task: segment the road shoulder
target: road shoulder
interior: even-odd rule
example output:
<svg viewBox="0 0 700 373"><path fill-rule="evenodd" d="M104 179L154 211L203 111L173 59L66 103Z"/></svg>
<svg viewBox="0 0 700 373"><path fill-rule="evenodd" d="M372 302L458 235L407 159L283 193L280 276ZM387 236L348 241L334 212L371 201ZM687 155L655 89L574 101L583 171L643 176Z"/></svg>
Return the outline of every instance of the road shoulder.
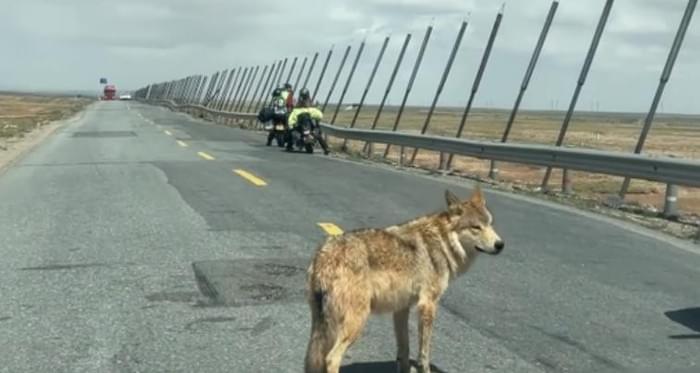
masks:
<svg viewBox="0 0 700 373"><path fill-rule="evenodd" d="M26 133L22 138L17 137L4 140L0 144L0 176L15 164L22 159L59 129L70 123L80 120L85 114L90 105L88 105L80 111L68 118L54 121L48 123L40 126L30 132Z"/></svg>

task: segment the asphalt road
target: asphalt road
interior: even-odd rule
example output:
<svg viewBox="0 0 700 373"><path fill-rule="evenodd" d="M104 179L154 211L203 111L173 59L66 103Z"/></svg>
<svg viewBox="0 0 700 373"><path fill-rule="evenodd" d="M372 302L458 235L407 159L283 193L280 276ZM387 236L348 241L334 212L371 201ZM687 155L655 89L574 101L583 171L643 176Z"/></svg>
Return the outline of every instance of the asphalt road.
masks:
<svg viewBox="0 0 700 373"><path fill-rule="evenodd" d="M442 208L445 187L467 197L469 184L345 161L320 155L290 154L264 146L263 135L204 122L137 102L102 102L91 106L80 120L68 124L0 177L0 372L300 372L309 329L309 313L303 299L303 271L313 250L327 233L318 223L343 230L392 224ZM575 372L700 370L700 251L696 247L607 219L528 199L487 191L488 202L508 247L500 257L481 257L469 273L452 284L441 305L433 341L433 364L444 372ZM344 372L392 372L395 352L391 318L375 316L345 361ZM412 315L412 357L415 353L416 331Z"/></svg>

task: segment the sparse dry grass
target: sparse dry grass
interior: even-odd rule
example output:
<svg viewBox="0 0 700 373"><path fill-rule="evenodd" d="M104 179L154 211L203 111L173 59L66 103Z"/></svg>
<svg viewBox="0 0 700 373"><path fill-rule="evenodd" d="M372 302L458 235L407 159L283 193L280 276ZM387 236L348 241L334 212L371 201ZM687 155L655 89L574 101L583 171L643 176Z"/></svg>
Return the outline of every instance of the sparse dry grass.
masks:
<svg viewBox="0 0 700 373"><path fill-rule="evenodd" d="M78 112L88 104L91 100L68 97L51 97L45 96L23 95L0 94L0 138L10 138L21 137L26 133L46 123L57 120L69 117Z"/></svg>
<svg viewBox="0 0 700 373"><path fill-rule="evenodd" d="M630 113L581 113L574 116L565 140L565 146L632 152L642 127L644 114ZM657 116L644 148L645 154L668 155L690 159L700 159L700 116L662 115ZM510 135L509 142L531 143L551 145L555 143L564 116L562 112L523 112L517 117ZM466 123L463 137L476 140L499 141L510 113L506 111L492 110L473 110ZM619 190L623 178L605 175L576 172L573 176L574 192L602 200ZM544 168L515 164L499 163L499 179L530 186L540 186L544 172ZM665 185L639 180L633 180L627 199L645 205L652 205L659 209L663 207ZM428 133L437 135L455 136L462 114L461 109L448 109L440 108L434 113ZM489 162L473 158L457 157L452 165L456 171L483 177L488 176ZM419 132L424 123L428 112L423 108L407 108L399 126L400 131ZM679 205L684 212L700 214L700 188L680 188ZM439 161L439 153L420 151L415 165L427 168L435 168ZM377 126L378 129L391 130L396 116L396 108L386 108ZM360 115L356 124L356 128L369 128L377 109L367 106ZM340 111L336 123L343 124L350 123L355 111ZM561 182L561 170L555 170L550 181L550 187L556 188ZM381 156L385 150L382 144L374 147L374 156ZM360 150L364 144L350 141L351 150ZM398 149L393 149L388 158L398 161ZM326 109L326 120L332 119L334 106ZM412 148L405 154L410 157Z"/></svg>

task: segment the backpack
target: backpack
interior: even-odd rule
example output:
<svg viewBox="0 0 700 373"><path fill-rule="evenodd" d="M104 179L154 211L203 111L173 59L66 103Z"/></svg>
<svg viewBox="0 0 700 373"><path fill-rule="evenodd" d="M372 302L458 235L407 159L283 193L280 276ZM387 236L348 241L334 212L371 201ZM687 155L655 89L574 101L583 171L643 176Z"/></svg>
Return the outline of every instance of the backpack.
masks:
<svg viewBox="0 0 700 373"><path fill-rule="evenodd" d="M280 98L275 98L277 99L274 99L271 106L272 116L275 120L280 121L286 120L287 110L284 100Z"/></svg>
<svg viewBox="0 0 700 373"><path fill-rule="evenodd" d="M260 122L264 123L269 121L272 120L275 114L274 111L271 107L263 107L259 112L257 116L257 118Z"/></svg>

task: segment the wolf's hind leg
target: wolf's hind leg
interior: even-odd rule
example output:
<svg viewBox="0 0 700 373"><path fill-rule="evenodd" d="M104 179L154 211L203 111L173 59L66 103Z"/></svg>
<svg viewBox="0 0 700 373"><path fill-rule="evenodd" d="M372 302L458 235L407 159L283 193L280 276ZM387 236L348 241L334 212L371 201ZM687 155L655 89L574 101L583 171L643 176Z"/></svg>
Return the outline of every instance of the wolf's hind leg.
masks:
<svg viewBox="0 0 700 373"><path fill-rule="evenodd" d="M334 316L333 324L335 340L330 351L326 357L326 365L327 373L338 373L342 359L346 351L360 336L367 320L370 314L370 297L355 293L333 299L336 301L341 301L332 305Z"/></svg>
<svg viewBox="0 0 700 373"><path fill-rule="evenodd" d="M397 345L397 360L400 373L410 373L409 350L409 332L408 328L409 312L409 308L407 308L402 310L398 311L393 314L394 328Z"/></svg>

